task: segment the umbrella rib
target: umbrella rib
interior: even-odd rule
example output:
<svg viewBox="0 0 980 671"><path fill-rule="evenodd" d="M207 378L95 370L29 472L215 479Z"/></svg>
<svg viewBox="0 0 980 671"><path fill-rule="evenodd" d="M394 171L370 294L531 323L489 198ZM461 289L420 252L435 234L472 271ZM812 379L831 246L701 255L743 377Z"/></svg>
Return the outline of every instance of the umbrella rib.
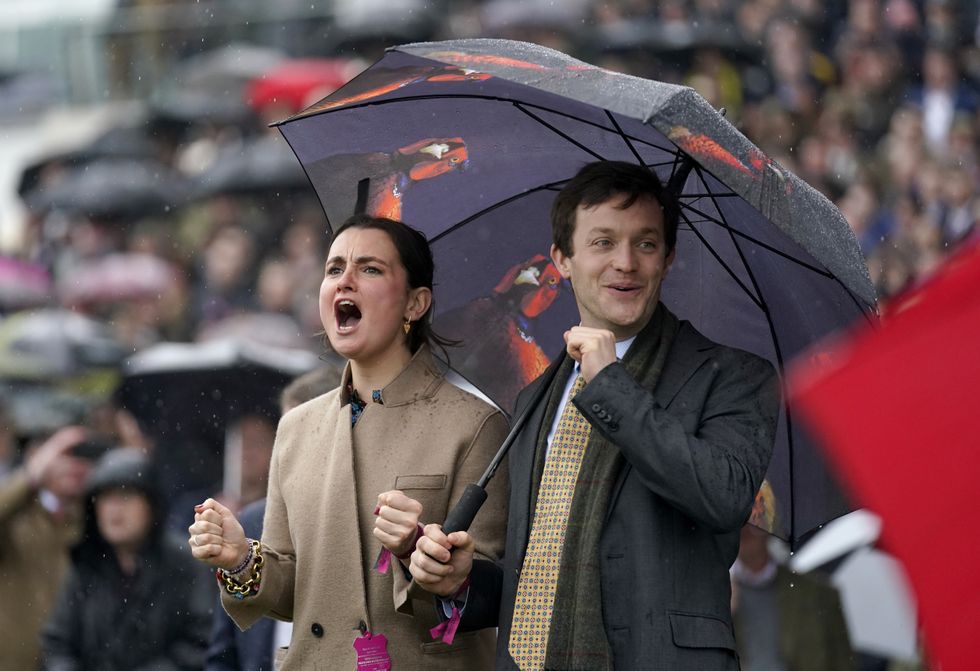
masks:
<svg viewBox="0 0 980 671"><path fill-rule="evenodd" d="M728 230L731 234L736 235L753 243L773 253L808 269L815 273L828 278L834 278L833 274L828 271L812 265L747 234L741 231L732 228L725 222L720 221L711 215L689 204L682 204L683 207L696 213L708 221Z"/></svg>
<svg viewBox="0 0 980 671"><path fill-rule="evenodd" d="M723 221L724 228L728 231L733 245L743 265L751 283L758 295L760 309L765 317L769 330L779 371L783 371L785 367L784 358L771 314L751 267L747 262L743 251L733 228L729 226L720 207L715 203L716 208ZM794 487L794 452L793 423L791 411L788 404L784 403L789 467L789 518L789 540L792 546L795 542L796 521L795 516L795 504L792 494ZM704 178L699 166L694 166L703 182Z"/></svg>
<svg viewBox="0 0 980 671"><path fill-rule="evenodd" d="M648 167L629 138L624 132L610 111L604 108L604 111L619 135L624 141L636 159L639 164Z"/></svg>
<svg viewBox="0 0 980 671"><path fill-rule="evenodd" d="M681 203L682 208L688 209L696 213L708 221L728 230L733 234L743 238L787 260L837 283L845 292L868 322L873 324L874 320L868 314L867 308L839 277L828 270L822 269L774 247L746 233L730 227L727 223L722 221L688 203Z"/></svg>
<svg viewBox="0 0 980 671"><path fill-rule="evenodd" d="M583 144L579 142L553 125L526 109L522 103L514 101L513 106L543 126L592 156L601 162L607 159Z"/></svg>
<svg viewBox="0 0 980 671"><path fill-rule="evenodd" d="M754 296L750 290L737 276L734 271L720 256L711 246L706 239L691 222L683 210L680 214L688 225L691 231L697 236L704 246L712 255L719 264L729 275L751 300L761 309L764 309L759 299Z"/></svg>
<svg viewBox="0 0 980 671"><path fill-rule="evenodd" d="M565 179L531 188L490 205L458 222L449 228L432 237L429 241L430 245L474 220L498 208L506 205L525 196L541 191L549 190L553 190L569 180Z"/></svg>

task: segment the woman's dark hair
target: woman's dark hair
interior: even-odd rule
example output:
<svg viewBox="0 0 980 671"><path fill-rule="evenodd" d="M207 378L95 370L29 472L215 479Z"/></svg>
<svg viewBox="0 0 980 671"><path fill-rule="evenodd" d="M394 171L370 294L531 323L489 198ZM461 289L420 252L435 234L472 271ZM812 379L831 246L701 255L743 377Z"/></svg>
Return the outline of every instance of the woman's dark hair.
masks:
<svg viewBox="0 0 980 671"><path fill-rule="evenodd" d="M395 220L363 214L355 214L343 222L333 233L331 241L336 240L347 229L373 229L386 233L399 254L399 259L406 270L408 286L412 289L423 287L433 290L434 263L430 247L424 235L415 228ZM409 350L414 354L423 343L430 343L441 347L456 346L458 342L441 337L432 330L431 317L434 307L434 299L428 309L413 325L408 335Z"/></svg>
<svg viewBox="0 0 980 671"><path fill-rule="evenodd" d="M586 165L561 189L553 204L551 216L554 245L566 256L573 256L572 239L575 228L577 208L581 205L587 208L602 204L617 196L625 196L624 200L617 207L624 209L631 207L641 196L651 197L660 204L663 212L666 251L669 255L675 245L679 214L679 207L675 198L664 186L656 174L645 166L621 161L598 161Z"/></svg>

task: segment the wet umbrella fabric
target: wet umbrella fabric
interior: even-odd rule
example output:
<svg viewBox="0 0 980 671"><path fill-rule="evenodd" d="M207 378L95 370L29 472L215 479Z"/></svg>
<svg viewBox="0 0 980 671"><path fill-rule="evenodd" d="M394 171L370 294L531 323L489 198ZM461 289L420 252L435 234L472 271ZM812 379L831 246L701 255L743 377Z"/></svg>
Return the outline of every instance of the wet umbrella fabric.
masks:
<svg viewBox="0 0 980 671"><path fill-rule="evenodd" d="M308 173L332 224L340 224L359 202L367 212L400 218L426 232L436 258L436 325L467 322L489 314L487 340L513 343L512 349L475 339L450 354L456 369L477 387L490 390L502 366L473 363L496 360L479 348L498 347L496 362L518 355L525 364L508 388L491 395L508 410L516 393L562 345L561 332L578 319L572 294L538 258L547 257L550 244L549 210L556 191L587 162L604 159L640 162L677 187L682 208L677 257L664 288L664 302L713 340L758 353L779 367L818 338L874 312L875 297L854 237L835 206L761 152L691 89L608 72L536 45L498 40L462 40L395 47L358 78L279 127ZM786 406L781 416L777 445L769 475L778 513L762 522L790 542L849 508Z"/></svg>
<svg viewBox="0 0 980 671"><path fill-rule="evenodd" d="M110 327L106 324L70 311L52 308L15 313L0 321L0 380L57 381L95 369L111 369L117 367L125 358L125 350L113 335Z"/></svg>
<svg viewBox="0 0 980 671"><path fill-rule="evenodd" d="M51 301L51 275L43 266L16 258L4 256L0 256L0 313L30 307L42 305Z"/></svg>
<svg viewBox="0 0 980 671"><path fill-rule="evenodd" d="M208 169L194 179L192 197L203 198L219 194L252 194L263 191L277 191L291 189L308 189L309 185L301 167L296 162L287 145L280 137L270 134L254 139L231 143L222 147Z"/></svg>
<svg viewBox="0 0 980 671"><path fill-rule="evenodd" d="M142 253L115 253L96 260L80 264L60 280L58 292L63 305L94 305L118 302L161 298L176 288L178 283L177 270L168 262L154 255Z"/></svg>
<svg viewBox="0 0 980 671"><path fill-rule="evenodd" d="M57 210L76 215L100 219L121 219L164 214L185 202L187 184L184 179L162 164L152 161L106 160L89 163L71 171L50 186L39 187L24 197L28 207L36 212Z"/></svg>
<svg viewBox="0 0 980 671"><path fill-rule="evenodd" d="M281 389L295 377L316 367L318 358L308 351L253 345L232 340L217 340L205 343L163 343L150 347L127 359L123 367L123 378L116 395L118 404L133 414L156 440L164 455L160 471L169 492L210 486L221 478L223 453L228 431L237 419L250 414L263 416L275 425L279 417L278 400Z"/></svg>

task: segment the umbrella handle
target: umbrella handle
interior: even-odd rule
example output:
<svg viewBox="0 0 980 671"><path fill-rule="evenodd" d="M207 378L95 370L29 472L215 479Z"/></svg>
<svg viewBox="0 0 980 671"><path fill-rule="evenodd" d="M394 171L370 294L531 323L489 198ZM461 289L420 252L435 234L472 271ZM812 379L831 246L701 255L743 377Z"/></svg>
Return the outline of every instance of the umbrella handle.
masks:
<svg viewBox="0 0 980 671"><path fill-rule="evenodd" d="M478 484L472 483L467 485L459 500L449 513L442 527L443 532L447 534L457 531L467 531L472 523L476 515L488 496L486 490Z"/></svg>
<svg viewBox="0 0 980 671"><path fill-rule="evenodd" d="M487 498L486 488L504 457L531 414L543 400L565 356L565 351L563 350L542 376L540 385L520 416L514 421L511 429L497 453L478 482L468 484L463 494L449 513L442 527L445 534L455 531L464 531L468 529L480 508Z"/></svg>

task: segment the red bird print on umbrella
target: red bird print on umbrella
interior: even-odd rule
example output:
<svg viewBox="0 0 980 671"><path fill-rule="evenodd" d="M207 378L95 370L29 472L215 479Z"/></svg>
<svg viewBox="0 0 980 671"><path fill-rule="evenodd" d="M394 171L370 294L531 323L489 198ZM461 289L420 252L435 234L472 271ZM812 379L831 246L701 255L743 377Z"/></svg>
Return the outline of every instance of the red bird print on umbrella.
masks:
<svg viewBox="0 0 980 671"><path fill-rule="evenodd" d="M500 373L484 390L506 410L510 412L520 390L544 371L551 362L534 337L534 321L553 304L561 288L562 279L557 269L545 256L538 254L511 267L498 282L490 295L477 298L436 318L435 327L444 335L462 341L462 352L450 354L453 365L464 376L492 365Z"/></svg>
<svg viewBox="0 0 980 671"><path fill-rule="evenodd" d="M355 155L347 154L335 155L309 165L308 172L315 186L323 180L334 185L345 185L343 190L336 188L330 195L346 199L339 204L339 209L352 212L357 201L356 185L364 179L368 179L368 190L364 213L399 220L402 216L402 199L415 183L435 178L466 166L469 159L465 141L460 137L446 138L424 138L390 152L373 152Z"/></svg>

